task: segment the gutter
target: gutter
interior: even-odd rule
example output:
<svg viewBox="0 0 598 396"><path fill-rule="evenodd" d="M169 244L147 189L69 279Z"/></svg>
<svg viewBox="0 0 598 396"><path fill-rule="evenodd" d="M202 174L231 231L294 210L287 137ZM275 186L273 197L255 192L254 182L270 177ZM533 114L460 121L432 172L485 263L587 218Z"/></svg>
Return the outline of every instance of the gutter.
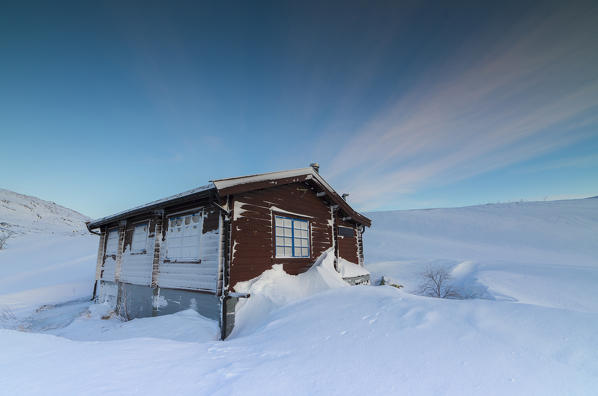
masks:
<svg viewBox="0 0 598 396"><path fill-rule="evenodd" d="M100 236L101 236L101 233L96 232L91 228L90 227L91 221L86 221L85 223L86 227L90 233Z"/></svg>

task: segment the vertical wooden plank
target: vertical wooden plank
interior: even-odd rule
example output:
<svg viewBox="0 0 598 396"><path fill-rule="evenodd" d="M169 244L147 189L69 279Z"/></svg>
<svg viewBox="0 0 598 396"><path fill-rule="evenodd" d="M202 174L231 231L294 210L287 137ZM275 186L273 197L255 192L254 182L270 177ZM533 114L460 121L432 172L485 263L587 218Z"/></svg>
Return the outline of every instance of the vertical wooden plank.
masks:
<svg viewBox="0 0 598 396"><path fill-rule="evenodd" d="M101 270L104 258L104 252L105 248L106 240L108 236L108 232L105 228L101 233L99 244L97 260L96 267L95 281L100 280Z"/></svg>
<svg viewBox="0 0 598 396"><path fill-rule="evenodd" d="M151 287L156 288L158 285L159 268L161 251L162 239L162 235L164 215L164 211L159 211L154 214L154 222L155 226L154 231L154 247L152 267L152 272Z"/></svg>
<svg viewBox="0 0 598 396"><path fill-rule="evenodd" d="M115 282L119 282L121 273L122 263L122 257L124 249L125 237L127 221L125 220L122 221L120 221L118 230L119 234L119 240L117 253L115 273Z"/></svg>

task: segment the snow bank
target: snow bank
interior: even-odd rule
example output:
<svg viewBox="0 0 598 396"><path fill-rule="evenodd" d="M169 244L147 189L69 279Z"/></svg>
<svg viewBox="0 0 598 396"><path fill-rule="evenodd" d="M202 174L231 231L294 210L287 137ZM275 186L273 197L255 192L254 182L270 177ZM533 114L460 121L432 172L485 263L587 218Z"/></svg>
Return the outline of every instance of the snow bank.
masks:
<svg viewBox="0 0 598 396"><path fill-rule="evenodd" d="M254 330L263 323L269 313L283 306L323 291L331 289L349 286L334 268L334 255L332 249L329 249L320 256L309 270L299 275L291 275L285 272L282 264L274 265L271 269L264 272L259 276L251 280L237 283L234 287L235 292L248 293L252 296L247 299L241 299L237 305L234 331L233 336Z"/></svg>
<svg viewBox="0 0 598 396"><path fill-rule="evenodd" d="M360 276L369 275L369 271L363 267L356 264L348 261L342 258L338 258L337 264L341 277L346 278L356 277Z"/></svg>
<svg viewBox="0 0 598 396"><path fill-rule="evenodd" d="M132 328L126 339L110 341L77 341L49 335L0 330L0 389L8 389L19 395L56 394L117 395L121 394L234 395L436 395L544 395L594 395L598 385L598 315L501 301L478 300L456 301L414 296L391 287L338 287L299 300L273 311L258 330L223 342L215 341L193 342L155 338L136 338ZM174 325L186 327L189 332L196 324L177 319L169 327L166 322L156 325L163 334L179 331ZM153 321L174 319L172 314L164 317L146 319L148 332ZM139 337L147 335L140 327Z"/></svg>
<svg viewBox="0 0 598 396"><path fill-rule="evenodd" d="M124 322L115 316L107 304L88 304L86 312L78 317L67 326L51 330L48 333L79 341L103 341L136 338L153 338L189 342L202 342L219 340L219 329L218 322L204 317L193 310L184 310L171 315L143 318L139 318Z"/></svg>

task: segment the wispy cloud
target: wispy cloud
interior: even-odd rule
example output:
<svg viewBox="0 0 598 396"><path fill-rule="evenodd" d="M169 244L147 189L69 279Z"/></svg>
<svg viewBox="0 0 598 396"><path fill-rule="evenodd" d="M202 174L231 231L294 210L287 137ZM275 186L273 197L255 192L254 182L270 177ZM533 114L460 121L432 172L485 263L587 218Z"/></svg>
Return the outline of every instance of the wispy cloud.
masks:
<svg viewBox="0 0 598 396"><path fill-rule="evenodd" d="M598 56L595 49L597 6L590 10L554 11L551 15L527 18L503 33L501 40L485 48L485 37L470 40L445 63L432 70L408 91L401 94L399 99L350 136L332 160L326 173L336 184L352 192L352 201L364 209L374 209L381 203L376 201L381 196L397 199L401 195L434 184L451 183L543 154L589 137L593 132L581 126L598 126ZM472 51L479 55L471 62ZM468 60L466 64L459 59Z"/></svg>

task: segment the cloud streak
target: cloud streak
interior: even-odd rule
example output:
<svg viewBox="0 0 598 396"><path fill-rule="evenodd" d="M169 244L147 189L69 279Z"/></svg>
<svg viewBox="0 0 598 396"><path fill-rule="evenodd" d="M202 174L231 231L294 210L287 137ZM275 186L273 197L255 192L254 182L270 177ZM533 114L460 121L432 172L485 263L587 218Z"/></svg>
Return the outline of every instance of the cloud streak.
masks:
<svg viewBox="0 0 598 396"><path fill-rule="evenodd" d="M591 9L553 10L547 15L529 17L500 34L501 40L488 45L487 37L473 38L466 43L444 63L420 76L419 82L359 129L353 132L333 158L326 173L337 185L352 192L352 202L365 209L375 209L389 200L399 200L400 196L430 186L455 182L550 152L592 136L587 127L598 125L598 61L594 40L598 32L594 22L598 14L594 5Z"/></svg>

